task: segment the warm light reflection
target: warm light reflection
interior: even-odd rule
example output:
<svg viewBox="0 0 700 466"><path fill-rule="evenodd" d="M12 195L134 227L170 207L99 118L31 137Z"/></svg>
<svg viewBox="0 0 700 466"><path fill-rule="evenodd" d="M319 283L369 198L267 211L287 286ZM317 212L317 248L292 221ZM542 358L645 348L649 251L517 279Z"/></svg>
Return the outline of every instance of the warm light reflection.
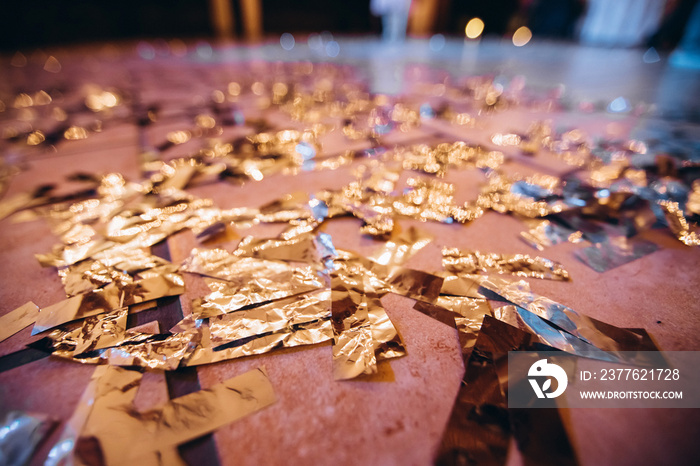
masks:
<svg viewBox="0 0 700 466"><path fill-rule="evenodd" d="M188 142L191 138L191 133L188 131L173 131L168 133L166 137L168 141L174 144L182 144Z"/></svg>
<svg viewBox="0 0 700 466"><path fill-rule="evenodd" d="M46 61L44 65L44 70L52 73L56 73L60 72L62 68L60 63L55 57L51 56L49 56Z"/></svg>
<svg viewBox="0 0 700 466"><path fill-rule="evenodd" d="M467 24L465 28L465 33L467 38L471 39L475 39L479 37L482 33L484 29L484 22L479 18L472 18Z"/></svg>
<svg viewBox="0 0 700 466"><path fill-rule="evenodd" d="M35 131L31 133L30 133L27 138L27 144L30 145L37 145L43 142L44 142L45 138L44 134L40 131Z"/></svg>
<svg viewBox="0 0 700 466"><path fill-rule="evenodd" d="M84 128L76 126L72 126L64 132L64 137L69 140L77 140L86 139L88 136L87 130Z"/></svg>
<svg viewBox="0 0 700 466"><path fill-rule="evenodd" d="M515 46L520 47L525 45L531 40L532 36L530 29L525 26L521 26L523 27L518 28L513 35L512 41Z"/></svg>

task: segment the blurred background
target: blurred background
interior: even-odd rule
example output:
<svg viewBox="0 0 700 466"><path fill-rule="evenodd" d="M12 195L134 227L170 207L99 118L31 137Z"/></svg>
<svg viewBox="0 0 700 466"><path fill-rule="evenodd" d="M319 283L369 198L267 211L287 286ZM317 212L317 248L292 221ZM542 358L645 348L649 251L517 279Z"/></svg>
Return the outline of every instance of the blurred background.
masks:
<svg viewBox="0 0 700 466"><path fill-rule="evenodd" d="M470 20L477 17L482 21L478 35L510 38L521 28L526 27L534 38L561 40L608 47L628 47L649 46L671 49L679 43L698 0L353 0L338 1L318 0L99 0L24 0L3 2L0 32L0 48L6 52L46 46L105 41L156 38L257 40L286 33L297 35L323 31L344 35L383 35L388 40L401 40L404 36L425 37L437 34L463 37Z"/></svg>

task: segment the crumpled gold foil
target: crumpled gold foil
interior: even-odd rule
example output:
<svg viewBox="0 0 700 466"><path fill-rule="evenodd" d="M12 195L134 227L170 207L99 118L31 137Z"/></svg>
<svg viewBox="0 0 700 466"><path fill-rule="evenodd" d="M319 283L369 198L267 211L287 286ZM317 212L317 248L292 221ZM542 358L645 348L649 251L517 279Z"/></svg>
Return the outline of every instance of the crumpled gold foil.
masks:
<svg viewBox="0 0 700 466"><path fill-rule="evenodd" d="M0 343L25 328L34 323L39 315L40 309L37 305L30 301L0 317Z"/></svg>
<svg viewBox="0 0 700 466"><path fill-rule="evenodd" d="M331 305L333 336L333 375L336 380L350 379L363 374L371 374L377 371L377 362L371 324L368 313L367 304L364 295L364 283L362 275L339 274L335 273L331 277Z"/></svg>
<svg viewBox="0 0 700 466"><path fill-rule="evenodd" d="M525 243L542 252L545 248L564 242L579 243L583 241L583 232L570 230L550 221L551 220L533 220L530 222L535 222L529 230L520 233L521 238Z"/></svg>
<svg viewBox="0 0 700 466"><path fill-rule="evenodd" d="M277 400L264 368L253 370L206 389L171 400L165 406L144 412L137 412L132 404L141 379L140 373L109 366L97 368L73 416L65 428L60 440L52 449L47 464L56 465L66 462L84 463L87 459L80 456L84 449L80 448L81 444L92 443L101 454L105 464L159 464L160 460L171 457L176 446L189 440L199 437L220 427L273 404Z"/></svg>
<svg viewBox="0 0 700 466"><path fill-rule="evenodd" d="M536 187L534 193L513 188L519 182L510 179L504 175L493 172L488 178L487 184L483 187L475 204L482 209L490 209L500 213L513 212L529 218L541 217L571 209L562 199L542 200L543 196L553 195L551 183L551 178L532 178L525 180L523 186L531 185ZM530 195L537 193L537 198Z"/></svg>
<svg viewBox="0 0 700 466"><path fill-rule="evenodd" d="M330 290L318 292L281 300L270 304L210 318L207 322L199 320L194 326L189 318L179 325L185 332L197 334L198 345L184 364L188 366L198 365L252 355L265 353L277 348L316 344L328 341L333 337L330 320Z"/></svg>
<svg viewBox="0 0 700 466"><path fill-rule="evenodd" d="M433 147L426 145L416 145L406 149L396 151L394 158L402 160L403 169L421 171L439 176L444 176L450 168L485 168L496 169L504 163L504 154L494 151L487 151L479 146L471 146L462 141L451 143L442 143Z"/></svg>
<svg viewBox="0 0 700 466"><path fill-rule="evenodd" d="M483 320L486 315L493 315L493 312L487 299L479 299L455 296L440 296L437 301L436 305L449 310L455 314L454 318L456 327L459 333L461 349L463 355L468 353L474 345L478 336Z"/></svg>
<svg viewBox="0 0 700 466"><path fill-rule="evenodd" d="M257 239L251 236L243 238L233 253L235 255L245 257L252 257L260 259L318 263L324 259L324 255L323 245L318 243L319 239L310 234L302 234L289 239L280 238L262 239Z"/></svg>
<svg viewBox="0 0 700 466"><path fill-rule="evenodd" d="M183 264L181 270L216 278L223 281L210 280L208 284L213 292L193 304L193 312L197 318L209 317L228 313L249 305L259 304L319 289L323 286L313 267L296 267L281 261L271 261L247 257L238 257L223 249L203 250L195 249Z"/></svg>
<svg viewBox="0 0 700 466"><path fill-rule="evenodd" d="M697 232L692 231L682 211L679 207L678 203L669 201L660 201L659 204L663 209L666 220L672 233L684 244L688 246L700 246L700 237Z"/></svg>
<svg viewBox="0 0 700 466"><path fill-rule="evenodd" d="M414 227L410 227L409 229L391 238L378 250L369 258L378 264L387 265L401 265L429 243L433 239L432 235L419 230Z"/></svg>
<svg viewBox="0 0 700 466"><path fill-rule="evenodd" d="M100 289L77 295L42 309L36 321L32 334L34 335L68 322L100 314L114 309L163 297L181 294L185 291L183 278L178 275L163 275L132 282L121 287L118 283L114 282Z"/></svg>
<svg viewBox="0 0 700 466"><path fill-rule="evenodd" d="M566 281L570 280L568 272L558 263L538 256L533 258L525 254L515 254L511 255L490 253L482 253L478 251L461 251L456 248L443 248L443 266L446 270L455 274L475 274L480 272L489 273L509 274L526 277Z"/></svg>

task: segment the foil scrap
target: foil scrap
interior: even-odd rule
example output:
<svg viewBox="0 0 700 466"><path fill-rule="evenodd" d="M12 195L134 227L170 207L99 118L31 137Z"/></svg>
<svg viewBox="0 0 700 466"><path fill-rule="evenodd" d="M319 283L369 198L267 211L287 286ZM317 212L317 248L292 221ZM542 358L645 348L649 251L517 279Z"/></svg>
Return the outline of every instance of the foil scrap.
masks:
<svg viewBox="0 0 700 466"><path fill-rule="evenodd" d="M469 145L462 141L451 143L442 143L433 147L426 145L416 145L403 150L398 150L394 157L402 160L403 169L420 171L441 177L445 175L449 168L483 168L496 169L504 163L504 154L494 151L486 151L482 147Z"/></svg>
<svg viewBox="0 0 700 466"><path fill-rule="evenodd" d="M525 243L542 252L546 247L550 247L554 245L568 241L575 244L583 241L583 236L582 232L568 229L558 224L545 219L537 222L529 230L520 233L521 238Z"/></svg>
<svg viewBox="0 0 700 466"><path fill-rule="evenodd" d="M203 250L195 249L183 263L181 269L187 272L196 273L218 279L207 281L212 293L193 302L193 313L199 318L209 317L228 313L244 307L268 302L320 289L324 286L312 266L296 267L281 261L274 261L236 256L223 249Z"/></svg>
<svg viewBox="0 0 700 466"><path fill-rule="evenodd" d="M612 352L606 352L574 336L555 327L542 318L531 312L517 306L510 305L499 308L498 316L493 315L504 322L535 335L539 341L551 347L577 356L613 362L620 362L620 359Z"/></svg>
<svg viewBox="0 0 700 466"><path fill-rule="evenodd" d="M61 438L51 451L47 464L52 465L67 463L89 463L88 458L81 457L87 450L99 451L105 464L116 465L139 463L158 464L164 459L174 458L176 446L205 434L273 404L277 400L264 368L253 370L206 389L171 400L162 407L143 412L136 411L132 404L141 380L141 373L110 366L100 366L95 372Z"/></svg>
<svg viewBox="0 0 700 466"><path fill-rule="evenodd" d="M552 185L551 177L531 177L525 180L512 180L504 175L493 172L488 178L487 183L482 189L476 201L476 205L484 210L489 209L501 213L513 212L527 218L544 217L551 214L563 212L572 208L560 196Z"/></svg>
<svg viewBox="0 0 700 466"><path fill-rule="evenodd" d="M101 288L108 284L116 281L122 287L133 282L133 277L117 268L108 266L97 260L87 259L70 266L58 270L58 274L64 286L66 294L69 297Z"/></svg>
<svg viewBox="0 0 700 466"><path fill-rule="evenodd" d="M391 238L369 258L375 262L382 265L402 265L411 257L433 240L433 236L414 227L410 227L409 229Z"/></svg>
<svg viewBox="0 0 700 466"><path fill-rule="evenodd" d="M442 252L443 258L443 267L449 272L456 274L475 274L480 272L489 273L509 274L524 277L565 281L570 281L568 272L559 263L538 256L534 258L524 254L515 254L511 255L491 253L482 253L478 251L461 251L456 248L443 248Z"/></svg>
<svg viewBox="0 0 700 466"><path fill-rule="evenodd" d="M348 251L338 250L338 256L335 261L334 268L349 276L363 276L365 285L378 294L395 293L413 299L434 303L440 294L444 279L440 276L417 270L395 265L383 265Z"/></svg>
<svg viewBox="0 0 700 466"><path fill-rule="evenodd" d="M377 264L371 266L372 272L383 278L384 286L377 289L378 292L383 290L404 296L413 299L434 303L438 298L443 282L443 278L433 274L417 270L399 266L385 266Z"/></svg>
<svg viewBox="0 0 700 466"><path fill-rule="evenodd" d="M597 272L602 273L631 262L650 254L658 250L659 246L652 242L637 238L627 238L623 236L613 237L612 235L607 241L595 244L589 247L577 250L573 253L579 260Z"/></svg>
<svg viewBox="0 0 700 466"><path fill-rule="evenodd" d="M407 352L400 335L382 305L378 295L374 293L366 291L365 298L372 335L374 342L375 354L377 361L385 360L405 356Z"/></svg>
<svg viewBox="0 0 700 466"><path fill-rule="evenodd" d="M461 350L463 355L468 354L474 346L484 318L487 315L492 316L493 312L488 300L454 296L440 296L435 304L454 313L454 318L460 341Z"/></svg>
<svg viewBox="0 0 700 466"><path fill-rule="evenodd" d="M509 351L530 351L547 349L536 336L501 322L490 316L485 316L476 342L465 363L465 373L435 460L436 464L447 465L472 464L499 465L505 464L510 440L515 437L518 447L525 459L533 464L575 464L574 452L563 426L558 410L549 410L547 415L533 413L528 410L507 409L507 392L510 385L519 382L509 380L507 372L507 356ZM556 431L558 448L551 448L549 437ZM538 436L527 435L537 431Z"/></svg>
<svg viewBox="0 0 700 466"><path fill-rule="evenodd" d="M377 361L371 323L367 307L367 303L364 293L364 284L362 275L332 273L331 278L331 320L333 332L333 375L335 380L351 379L363 374L377 373Z"/></svg>
<svg viewBox="0 0 700 466"><path fill-rule="evenodd" d="M159 276L135 281L122 287L115 282L111 283L100 289L74 296L44 308L37 319L31 335L34 335L68 322L100 314L126 306L152 300L163 297L177 295L184 293L184 282L181 276L176 275L173 277Z"/></svg>
<svg viewBox="0 0 700 466"><path fill-rule="evenodd" d="M75 349L73 351L73 356L96 350L101 349L116 345L122 342L126 336L127 318L129 312L129 308L122 308L105 314L86 318L77 336Z"/></svg>
<svg viewBox="0 0 700 466"><path fill-rule="evenodd" d="M23 305L7 313L0 317L0 343L27 327L34 324L40 313L40 309L37 305L30 301Z"/></svg>
<svg viewBox="0 0 700 466"><path fill-rule="evenodd" d="M486 277L479 275L469 275L467 274L455 275L447 273L443 273L443 283L440 292L441 295L456 296L460 296L474 298L482 298L484 297L479 291L482 281L486 279Z"/></svg>
<svg viewBox="0 0 700 466"><path fill-rule="evenodd" d="M295 327L303 324L330 319L330 291L324 290L322 291L280 300L273 303L209 318L208 326L210 345L215 348L224 344L251 337L282 331L292 333Z"/></svg>
<svg viewBox="0 0 700 466"><path fill-rule="evenodd" d="M528 283L524 281L511 282L495 277L490 277L481 283L482 292L488 297L495 295L546 320L566 332L604 351L635 351L640 349L642 342L640 336L625 329L619 328L581 314L566 306L530 292Z"/></svg>
<svg viewBox="0 0 700 466"><path fill-rule="evenodd" d="M54 422L45 415L41 414L33 414L16 411L9 411L0 422L0 463L9 466L20 466L28 464L37 446L46 436L54 426Z"/></svg>
<svg viewBox="0 0 700 466"><path fill-rule="evenodd" d="M183 363L186 367L212 363L254 355L267 353L276 349L318 344L331 340L333 336L330 319L327 317L298 324L276 331L254 336L231 342L215 347L200 343Z"/></svg>
<svg viewBox="0 0 700 466"><path fill-rule="evenodd" d="M313 236L308 235L300 235L290 239L279 239L275 238L267 239L257 239L251 236L244 237L240 242L232 254L243 257L253 257L259 259L315 263L320 261L321 257L318 253L318 249Z"/></svg>
<svg viewBox="0 0 700 466"><path fill-rule="evenodd" d="M672 233L684 244L688 246L700 246L700 237L696 231L691 231L691 228L678 204L679 203L668 201L660 201L659 204L662 207L666 221Z"/></svg>

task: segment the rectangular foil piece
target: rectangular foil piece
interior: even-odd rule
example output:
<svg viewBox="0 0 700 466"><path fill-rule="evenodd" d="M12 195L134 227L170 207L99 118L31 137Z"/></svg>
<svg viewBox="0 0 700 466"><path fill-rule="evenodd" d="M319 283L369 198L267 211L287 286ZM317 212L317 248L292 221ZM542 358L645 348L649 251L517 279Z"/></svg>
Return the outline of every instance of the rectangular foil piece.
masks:
<svg viewBox="0 0 700 466"><path fill-rule="evenodd" d="M508 254L482 253L478 251L461 251L456 248L443 248L443 266L446 270L455 274L475 274L480 272L488 273L510 274L524 277L568 281L570 276L561 264L538 256L534 258L524 254Z"/></svg>
<svg viewBox="0 0 700 466"><path fill-rule="evenodd" d="M323 318L288 327L279 331L264 334L231 342L214 348L208 345L198 346L184 362L185 367L206 364L269 352L279 348L287 348L321 343L332 340L333 334L330 318Z"/></svg>
<svg viewBox="0 0 700 466"><path fill-rule="evenodd" d="M462 354L465 355L469 353L476 342L484 317L488 315L492 317L493 313L488 300L454 296L440 296L437 301L437 305L453 312L456 327L458 331Z"/></svg>
<svg viewBox="0 0 700 466"><path fill-rule="evenodd" d="M379 296L372 292L366 292L364 298L367 304L368 313L375 349L375 354L377 361L400 357L406 355L407 353L402 340L397 330L393 324L381 303Z"/></svg>
<svg viewBox="0 0 700 466"><path fill-rule="evenodd" d="M154 457L162 457L162 453L169 454L178 445L203 435L273 404L277 400L264 368L250 371L209 388L171 400L163 407L143 412L136 411L132 403L141 380L141 373L110 366L104 366L97 369L76 410L59 442L51 451L48 464L55 465L67 463L88 464L87 458L82 458L81 454L91 446L101 452L105 464L121 465L150 463Z"/></svg>
<svg viewBox="0 0 700 466"><path fill-rule="evenodd" d="M525 243L542 252L545 248L564 242L578 243L583 241L583 232L571 230L548 220L535 220L536 223L528 231L520 233L521 238Z"/></svg>
<svg viewBox="0 0 700 466"><path fill-rule="evenodd" d="M228 314L211 317L208 324L211 343L213 347L255 336L283 331L292 332L296 326L317 321L330 319L330 290L324 290L320 292L296 296L253 308L240 310Z"/></svg>
<svg viewBox="0 0 700 466"><path fill-rule="evenodd" d="M366 302L364 295L363 277L333 273L331 277L331 306L333 337L333 373L336 380L350 379L363 374L375 373L377 369L377 363L374 340Z"/></svg>
<svg viewBox="0 0 700 466"><path fill-rule="evenodd" d="M443 276L444 280L440 292L441 295L461 296L473 298L482 298L484 297L479 291L482 281L487 277L476 275L455 275L444 273Z"/></svg>
<svg viewBox="0 0 700 466"><path fill-rule="evenodd" d="M652 253L660 249L655 243L637 238L628 238L621 236L619 237L609 237L607 241L601 243L597 243L589 247L575 251L574 254L579 260L597 272L602 273L628 263Z"/></svg>
<svg viewBox="0 0 700 466"><path fill-rule="evenodd" d="M613 326L581 314L566 306L530 292L528 283L524 281L511 282L495 277L490 277L482 282L482 292L488 298L495 295L513 304L529 311L553 324L570 334L604 351L633 351L641 348L642 341L640 336L627 330Z"/></svg>
<svg viewBox="0 0 700 466"><path fill-rule="evenodd" d="M165 276L160 276L136 281L121 288L117 283L112 283L101 289L72 297L43 309L38 318L32 332L34 335L68 322L100 314L114 309L155 299L162 297L182 294L185 290L181 276L175 276L173 280Z"/></svg>
<svg viewBox="0 0 700 466"><path fill-rule="evenodd" d="M54 422L47 415L41 414L30 414L18 411L9 411L0 423L0 458L6 466L20 466L28 464L37 446L52 429Z"/></svg>
<svg viewBox="0 0 700 466"><path fill-rule="evenodd" d="M257 239L251 236L244 237L232 254L243 257L252 257L260 259L302 262L309 262L313 263L321 261L312 235L307 234L287 240L274 238L266 239Z"/></svg>
<svg viewBox="0 0 700 466"><path fill-rule="evenodd" d="M0 317L0 342L3 341L27 327L35 322L40 313L39 306L30 301L16 309Z"/></svg>
<svg viewBox="0 0 700 466"><path fill-rule="evenodd" d="M414 227L410 227L409 229L389 239L382 248L381 248L368 258L382 265L403 265L407 260L432 241L433 236L428 233L420 231Z"/></svg>

